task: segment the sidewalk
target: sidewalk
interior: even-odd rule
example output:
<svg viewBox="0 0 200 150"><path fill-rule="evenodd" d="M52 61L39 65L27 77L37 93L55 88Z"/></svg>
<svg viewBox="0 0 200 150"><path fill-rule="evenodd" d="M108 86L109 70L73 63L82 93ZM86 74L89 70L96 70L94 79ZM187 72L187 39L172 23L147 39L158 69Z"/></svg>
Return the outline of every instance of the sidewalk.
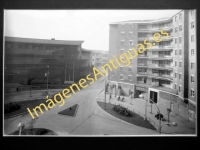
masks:
<svg viewBox="0 0 200 150"><path fill-rule="evenodd" d="M10 93L4 93L4 103L14 102L15 100L15 102L18 101L35 100L36 99L46 98L43 93L47 92L45 91L47 90L32 90L30 95L30 91L25 91ZM62 89L50 89L48 90L49 96L50 97L56 94L57 93L62 91ZM31 94L31 98L30 96Z"/></svg>
<svg viewBox="0 0 200 150"><path fill-rule="evenodd" d="M165 125L164 124L168 123L168 117L166 108L162 106L159 106L159 108L161 112L166 120L167 121L161 121L161 125L163 125L161 129L161 132L167 134L177 134L181 135L186 134L195 135L195 123L184 119L179 116L172 113L170 113L169 121L170 123L175 122L177 123L177 127ZM140 114L142 116L144 116L145 112L145 102L144 100L139 98L134 98L132 101L132 105L130 97L123 96L125 98L123 102L121 101L117 101L117 97L119 96L112 95L111 102L112 103L116 104L120 104L126 107L130 110ZM158 130L159 120L156 119L155 116L157 113L157 107L154 105L152 105L152 114L151 111L151 104L147 103L147 117L154 122L151 122L153 126L154 125ZM97 100L100 101L105 102L105 96L104 92L102 92ZM109 103L109 96L110 95L106 94L106 102Z"/></svg>

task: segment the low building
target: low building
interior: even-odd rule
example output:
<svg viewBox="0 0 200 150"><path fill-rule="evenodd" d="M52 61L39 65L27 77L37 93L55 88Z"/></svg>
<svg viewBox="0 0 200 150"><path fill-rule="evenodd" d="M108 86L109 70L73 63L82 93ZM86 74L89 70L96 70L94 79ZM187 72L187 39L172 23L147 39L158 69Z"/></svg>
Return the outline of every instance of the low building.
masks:
<svg viewBox="0 0 200 150"><path fill-rule="evenodd" d="M90 66L90 52L86 52L82 50L81 46L84 41L72 41L60 40L50 39L52 40L44 39L21 38L17 37L5 37L4 52L4 78L5 82L25 84L30 84L30 80L35 79L42 80L46 81L45 73L49 72L49 83L53 84L56 79L60 79L62 84L65 81L71 81L76 82L82 77L86 75L90 72L91 67Z"/></svg>

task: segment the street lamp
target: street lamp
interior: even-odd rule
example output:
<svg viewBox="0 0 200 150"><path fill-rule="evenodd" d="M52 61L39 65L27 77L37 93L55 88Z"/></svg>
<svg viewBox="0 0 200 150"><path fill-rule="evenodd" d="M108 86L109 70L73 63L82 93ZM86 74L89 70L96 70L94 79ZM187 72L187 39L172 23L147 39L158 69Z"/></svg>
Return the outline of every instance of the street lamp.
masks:
<svg viewBox="0 0 200 150"><path fill-rule="evenodd" d="M111 98L111 83L109 86L109 102ZM111 79L113 76L112 74L110 77L110 79L109 84L111 80Z"/></svg>
<svg viewBox="0 0 200 150"><path fill-rule="evenodd" d="M48 70L47 75L47 97L48 95L48 82L49 70L49 66L47 66Z"/></svg>
<svg viewBox="0 0 200 150"><path fill-rule="evenodd" d="M20 121L18 125L19 133L20 136L21 134L21 132L25 127L24 123Z"/></svg>
<svg viewBox="0 0 200 150"><path fill-rule="evenodd" d="M131 106L132 104L132 99L134 98L132 90L130 95L131 101Z"/></svg>
<svg viewBox="0 0 200 150"><path fill-rule="evenodd" d="M144 101L146 101L145 104L145 115L144 120L147 120L147 100ZM139 97L144 99L144 95L140 94Z"/></svg>
<svg viewBox="0 0 200 150"><path fill-rule="evenodd" d="M106 109L106 92L107 88L106 90L107 82L105 79L105 111Z"/></svg>

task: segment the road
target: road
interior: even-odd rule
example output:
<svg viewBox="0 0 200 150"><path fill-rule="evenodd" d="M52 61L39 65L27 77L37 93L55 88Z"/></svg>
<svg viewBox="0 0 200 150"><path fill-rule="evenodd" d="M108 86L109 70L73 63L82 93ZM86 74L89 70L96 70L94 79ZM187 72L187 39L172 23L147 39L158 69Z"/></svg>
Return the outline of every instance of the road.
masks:
<svg viewBox="0 0 200 150"><path fill-rule="evenodd" d="M38 119L37 119L33 126L36 128L44 128L49 129L55 132L61 136L66 136L66 135L70 136L101 135L158 135L157 131L144 128L124 122L110 115L100 108L97 103L96 99L98 95L104 88L105 80L107 76L100 78L92 84L86 88L81 90L67 99L65 99L65 105L59 106L58 104L53 108L47 111L44 111L44 113L39 115ZM25 114L16 118L12 118L4 120L4 134L8 134L15 131L19 122L19 121L23 121L27 128L32 120L29 114ZM60 115L57 113L75 104L79 105L77 113L75 117L66 116Z"/></svg>

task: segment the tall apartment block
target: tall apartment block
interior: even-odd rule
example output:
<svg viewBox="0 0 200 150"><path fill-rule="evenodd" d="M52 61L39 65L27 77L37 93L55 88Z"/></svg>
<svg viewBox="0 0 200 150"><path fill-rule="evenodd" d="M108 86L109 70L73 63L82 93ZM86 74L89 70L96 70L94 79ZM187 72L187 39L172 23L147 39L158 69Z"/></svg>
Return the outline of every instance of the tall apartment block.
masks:
<svg viewBox="0 0 200 150"><path fill-rule="evenodd" d="M196 10L183 10L169 18L164 18L156 20L137 20L118 22L110 24L109 51L109 58L112 59L114 55L119 57L120 55L129 50L133 52L131 49L136 47L137 44L141 43L145 46L144 41L146 38L151 44L155 43L151 48L147 48L145 52L139 55L135 58L131 60L131 64L127 67L122 66L116 69L109 73L110 77L112 74L112 80L121 83L127 83L135 85L135 94L137 98L139 94L145 91L146 87L151 88L152 92L149 93L149 97L156 99L157 96L153 89L155 89L155 91L159 90L176 95L184 101L188 102L195 106L196 106L197 92L197 78L196 57L197 59L196 50ZM155 33L160 33L164 27L164 32L168 32L168 38L162 38L162 42L155 42L153 38Z"/></svg>

